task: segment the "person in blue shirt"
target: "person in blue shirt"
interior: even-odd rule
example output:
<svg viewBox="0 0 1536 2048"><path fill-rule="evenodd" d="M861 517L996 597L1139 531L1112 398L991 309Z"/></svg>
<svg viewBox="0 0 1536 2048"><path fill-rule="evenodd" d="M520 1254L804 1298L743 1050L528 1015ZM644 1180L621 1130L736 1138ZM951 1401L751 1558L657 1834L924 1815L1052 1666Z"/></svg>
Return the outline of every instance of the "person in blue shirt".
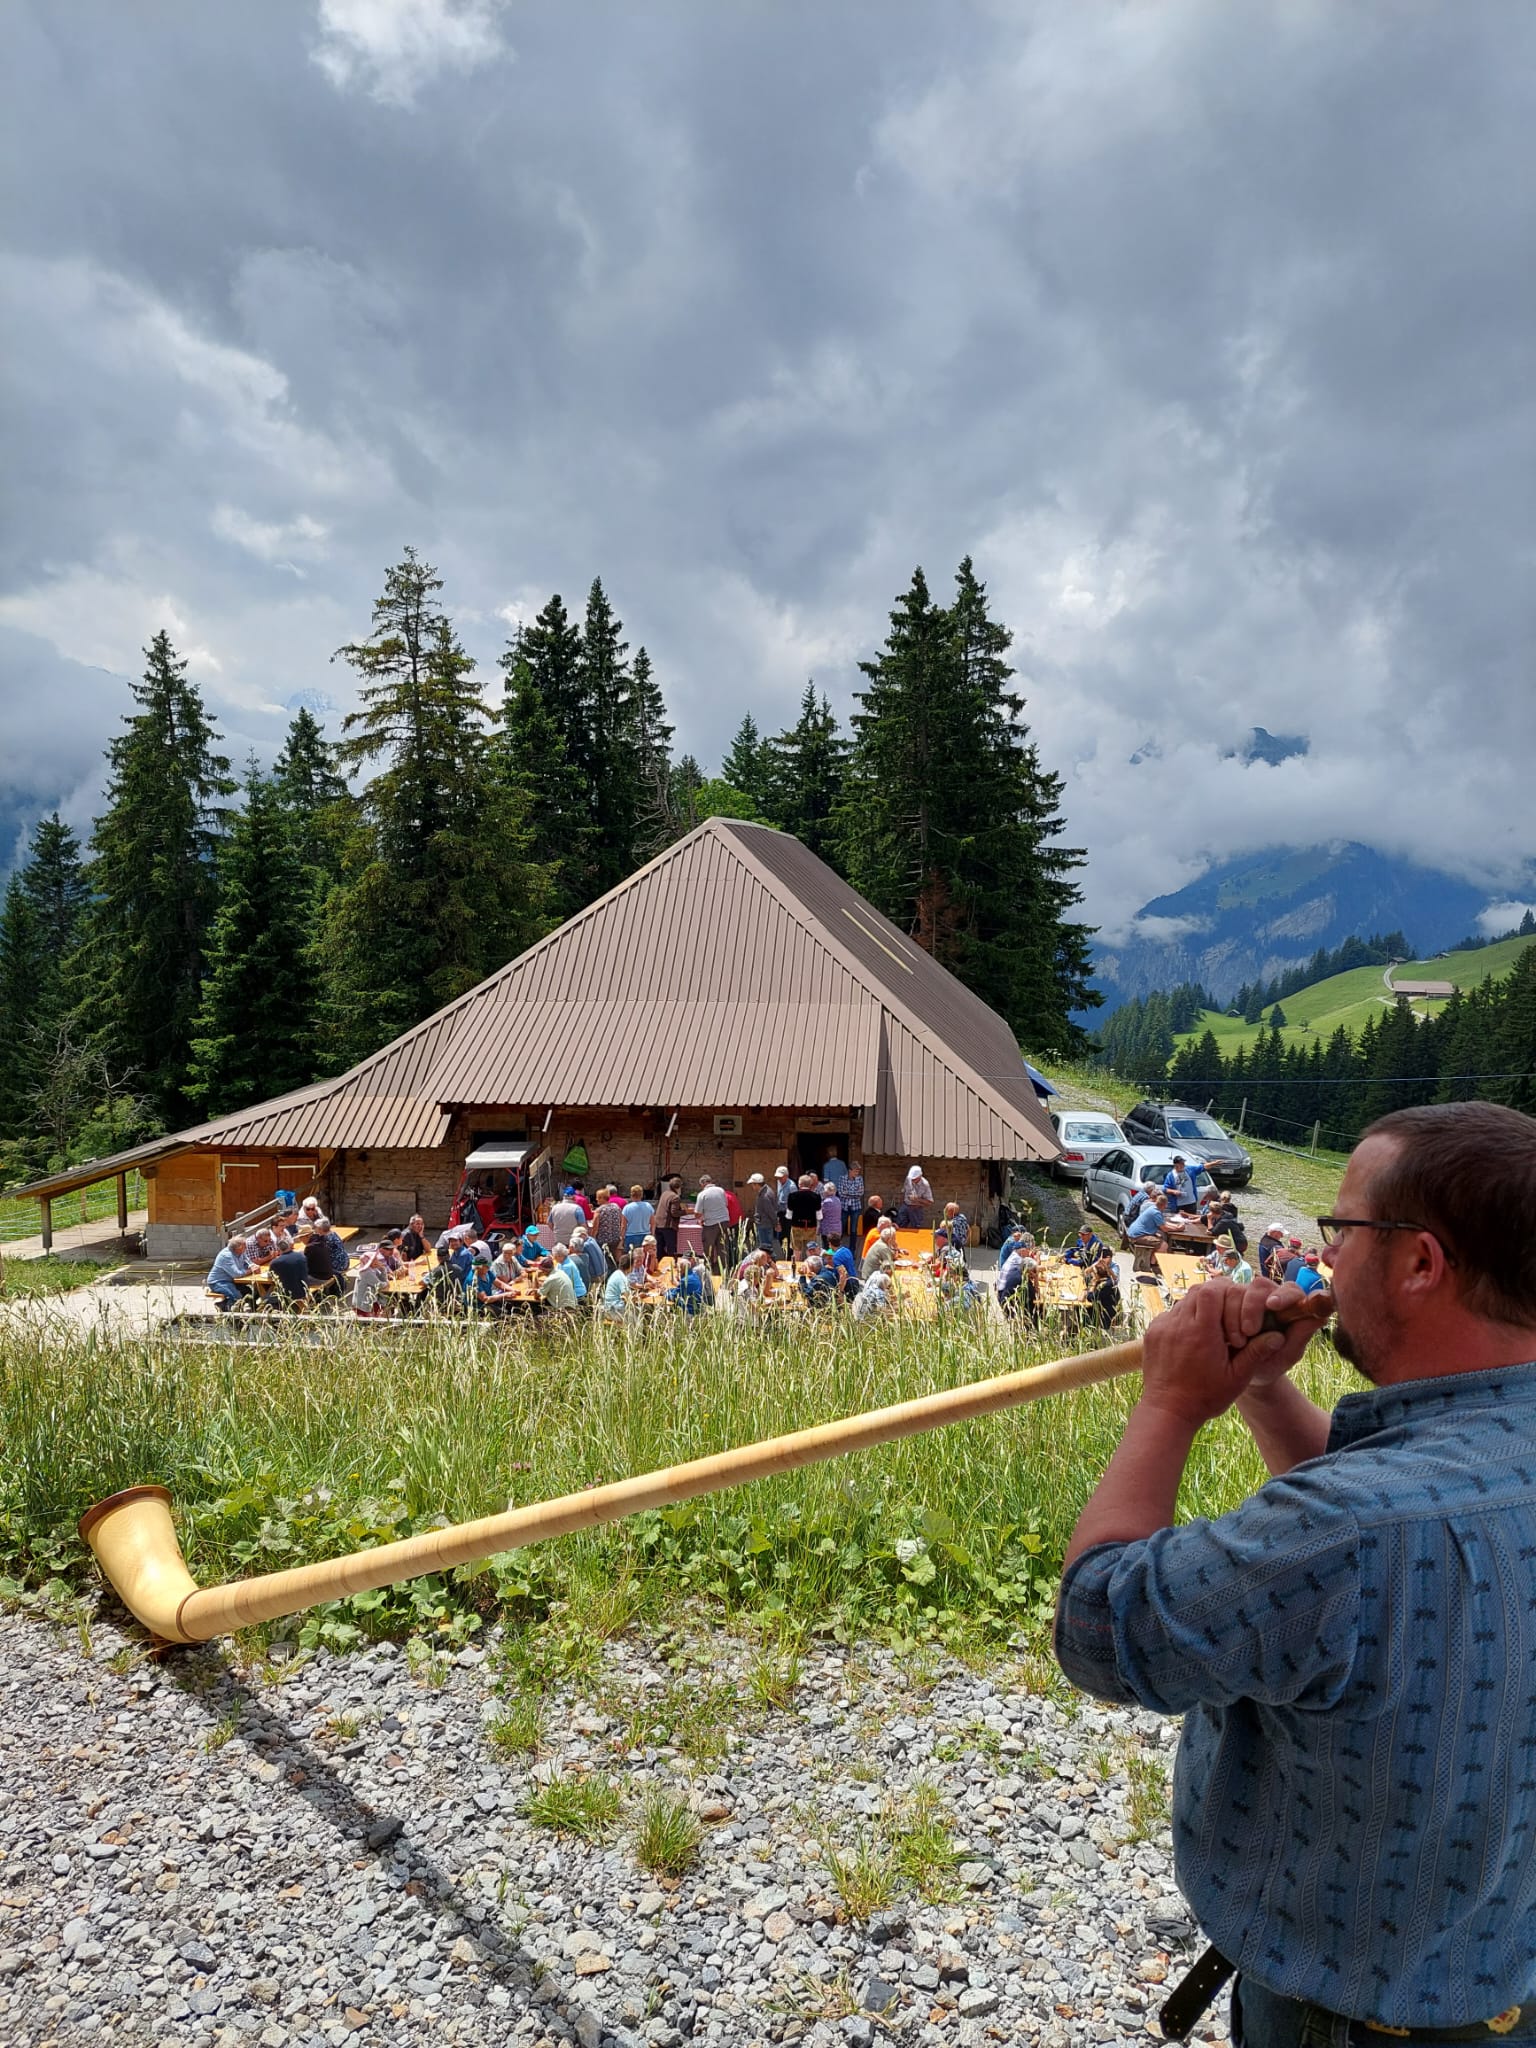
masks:
<svg viewBox="0 0 1536 2048"><path fill-rule="evenodd" d="M682 1259L683 1272L673 1286L667 1290L666 1299L681 1308L690 1317L701 1313L709 1304L710 1297L706 1291L706 1282L702 1261L685 1254Z"/></svg>
<svg viewBox="0 0 1536 2048"><path fill-rule="evenodd" d="M205 1282L208 1289L219 1297L218 1313L227 1313L238 1304L245 1292L238 1282L253 1270L247 1254L247 1239L241 1235L231 1238L216 1256Z"/></svg>
<svg viewBox="0 0 1536 2048"><path fill-rule="evenodd" d="M851 1302L857 1295L860 1288L858 1261L851 1247L846 1242L841 1244L831 1253L827 1262L835 1269L836 1284L842 1298Z"/></svg>
<svg viewBox="0 0 1536 2048"><path fill-rule="evenodd" d="M1168 1195L1170 1208L1176 1211L1194 1211L1198 1206L1194 1176L1188 1168L1182 1155L1175 1154L1171 1168L1163 1182L1163 1191Z"/></svg>
<svg viewBox="0 0 1536 2048"><path fill-rule="evenodd" d="M585 1299L588 1291L587 1280L580 1261L566 1244L557 1244L552 1251L555 1264L563 1270L571 1281L578 1304Z"/></svg>
<svg viewBox="0 0 1536 2048"><path fill-rule="evenodd" d="M1396 1111L1370 1126L1354 1150L1323 1234L1332 1292L1258 1282L1198 1285L1146 1329L1140 1392L1117 1449L1075 1528L1063 1562L1054 1643L1066 1676L1097 1698L1183 1718L1171 1816L1176 1877L1211 1946L1209 1986L1162 2019L1181 2038L1234 1969L1230 2034L1238 2048L1296 2048L1300 2042L1536 2040L1536 1789L1530 1674L1536 1666L1536 1238L1536 1119L1501 1104L1458 1102ZM1176 1523L1177 1498L1196 1435L1235 1405L1272 1477L1232 1513ZM1331 1309L1334 1346L1363 1381L1329 1413L1306 1397L1289 1375Z"/></svg>
<svg viewBox="0 0 1536 2048"><path fill-rule="evenodd" d="M1107 1249L1087 1221L1079 1229L1076 1240L1064 1256L1064 1263L1087 1269L1095 1265Z"/></svg>
<svg viewBox="0 0 1536 2048"><path fill-rule="evenodd" d="M838 1298L837 1269L828 1261L824 1261L821 1255L813 1253L806 1259L804 1270L798 1281L798 1287L803 1299L813 1308L835 1307Z"/></svg>
<svg viewBox="0 0 1536 2048"><path fill-rule="evenodd" d="M1169 1198L1161 1192L1153 1194L1127 1227L1126 1236L1134 1255L1134 1269L1138 1272L1155 1272L1155 1256L1167 1243L1165 1227L1169 1209Z"/></svg>
<svg viewBox="0 0 1536 2048"><path fill-rule="evenodd" d="M1320 1255L1313 1249L1304 1254L1295 1278L1295 1284L1306 1294L1313 1294L1326 1288L1327 1284L1320 1270Z"/></svg>

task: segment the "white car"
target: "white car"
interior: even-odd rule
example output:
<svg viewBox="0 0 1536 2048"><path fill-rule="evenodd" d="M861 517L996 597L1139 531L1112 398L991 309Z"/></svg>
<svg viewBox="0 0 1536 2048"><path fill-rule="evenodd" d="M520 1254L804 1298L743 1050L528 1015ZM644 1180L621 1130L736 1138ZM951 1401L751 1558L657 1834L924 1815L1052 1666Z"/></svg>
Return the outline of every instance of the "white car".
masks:
<svg viewBox="0 0 1536 2048"><path fill-rule="evenodd" d="M1053 1165L1053 1172L1058 1179L1080 1180L1091 1167L1097 1164L1109 1149L1126 1147L1130 1142L1117 1122L1104 1113L1065 1109L1050 1111L1050 1119L1062 1154Z"/></svg>
<svg viewBox="0 0 1536 2048"><path fill-rule="evenodd" d="M1094 1210L1124 1229L1125 1216L1133 1191L1142 1184L1159 1190L1173 1165L1175 1155L1171 1149L1127 1146L1112 1148L1084 1175L1084 1209ZM1203 1200L1214 1184L1202 1164L1192 1159L1186 1160L1195 1184L1197 1198Z"/></svg>

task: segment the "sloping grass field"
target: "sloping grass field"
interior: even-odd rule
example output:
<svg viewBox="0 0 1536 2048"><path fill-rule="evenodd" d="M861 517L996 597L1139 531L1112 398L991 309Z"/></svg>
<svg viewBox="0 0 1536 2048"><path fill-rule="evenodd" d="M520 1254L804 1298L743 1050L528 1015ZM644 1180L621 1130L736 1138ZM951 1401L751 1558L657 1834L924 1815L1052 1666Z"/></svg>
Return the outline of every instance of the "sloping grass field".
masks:
<svg viewBox="0 0 1536 2048"><path fill-rule="evenodd" d="M1356 1036L1369 1016L1379 1019L1394 1001L1386 986L1382 966L1370 966L1334 976L1284 998L1281 1005L1287 1021L1280 1031L1283 1043L1310 1044L1315 1037L1326 1041L1341 1023ZM1520 954L1536 941L1512 938L1486 948L1448 954L1430 961L1402 964L1392 970L1394 980L1447 980L1464 989L1475 988L1491 975L1497 981L1511 972ZM1177 1043L1195 1043L1209 1027L1225 1056L1254 1043L1269 1026L1252 1025L1210 1010ZM1438 1000L1414 999L1413 1008L1421 1014L1434 1014L1444 1007Z"/></svg>

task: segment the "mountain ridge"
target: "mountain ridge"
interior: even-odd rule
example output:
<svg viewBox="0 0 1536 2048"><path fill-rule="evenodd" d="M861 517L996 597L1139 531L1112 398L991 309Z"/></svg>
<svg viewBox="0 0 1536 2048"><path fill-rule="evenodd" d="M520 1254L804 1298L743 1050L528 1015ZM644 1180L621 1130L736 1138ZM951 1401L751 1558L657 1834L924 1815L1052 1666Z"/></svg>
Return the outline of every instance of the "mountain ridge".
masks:
<svg viewBox="0 0 1536 2048"><path fill-rule="evenodd" d="M1290 968L1305 965L1319 947L1335 948L1347 937L1401 929L1422 958L1439 952L1474 932L1491 892L1450 874L1380 852L1354 840L1306 847L1273 847L1218 864L1178 891L1152 899L1139 910L1122 942L1095 947L1093 980L1106 999L1103 1015L1131 997L1196 981L1225 1003L1244 982L1269 981Z"/></svg>

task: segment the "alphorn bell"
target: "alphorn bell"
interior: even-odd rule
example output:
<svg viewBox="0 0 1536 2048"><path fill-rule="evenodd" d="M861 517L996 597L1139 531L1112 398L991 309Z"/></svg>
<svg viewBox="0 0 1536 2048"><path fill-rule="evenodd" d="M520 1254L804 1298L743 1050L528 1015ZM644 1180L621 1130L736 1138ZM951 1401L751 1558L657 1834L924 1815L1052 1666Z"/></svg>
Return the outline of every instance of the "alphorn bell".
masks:
<svg viewBox="0 0 1536 2048"><path fill-rule="evenodd" d="M105 1576L127 1609L161 1645L204 1642L239 1628L277 1619L374 1588L448 1570L535 1542L603 1525L647 1509L658 1508L1130 1374L1142 1368L1142 1344L1138 1340L959 1387L591 1489L315 1563L200 1589L186 1567L174 1529L169 1491L158 1485L139 1485L106 1497L89 1508L78 1524ZM1291 1319L1321 1323L1332 1308L1326 1295L1322 1304Z"/></svg>

